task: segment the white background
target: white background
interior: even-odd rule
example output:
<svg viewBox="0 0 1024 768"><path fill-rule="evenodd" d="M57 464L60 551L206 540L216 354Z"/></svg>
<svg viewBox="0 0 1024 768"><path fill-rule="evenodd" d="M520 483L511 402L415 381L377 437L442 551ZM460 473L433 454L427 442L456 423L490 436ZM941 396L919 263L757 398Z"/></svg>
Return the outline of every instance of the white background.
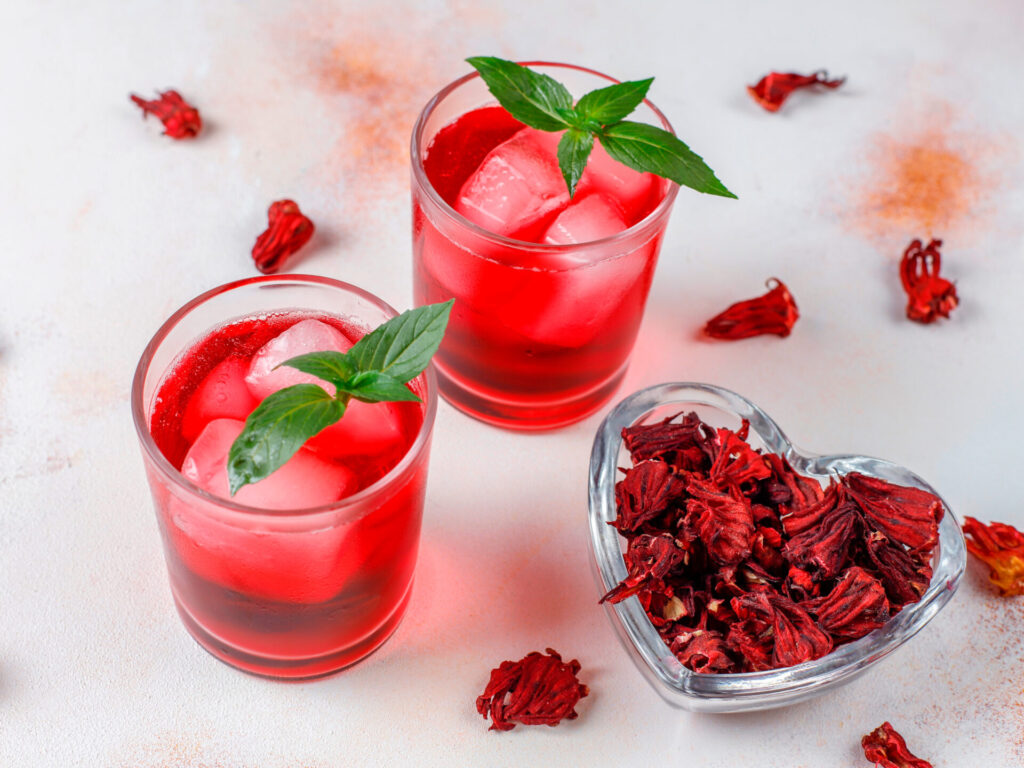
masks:
<svg viewBox="0 0 1024 768"><path fill-rule="evenodd" d="M1024 525L1024 472L1020 470L1024 197L1020 150L1023 10L1017 2L702 3L579 3L521 0L481 8L478 3L62 2L4 2L0 11L0 702L0 765L272 768L356 765L660 765L822 768L864 765L858 739L887 718L936 766L1007 768L1024 764L1024 605L995 598L974 562L955 601L917 638L855 683L809 703L764 714L707 717L670 709L641 678L599 608L586 539L586 465L599 414L558 433L522 436L483 426L442 404L437 421L418 579L406 619L390 642L368 661L327 681L286 685L246 676L212 659L188 637L172 608L158 536L128 407L129 380L145 342L170 312L206 288L255 273L248 253L272 200L292 196L317 223L317 237L289 267L357 283L404 309L411 301L407 141L417 109L477 53L571 61L623 78L657 77L650 96L741 199L731 201L680 192L631 370L620 395L665 380L702 380L733 388L763 406L808 450L861 452L905 463L938 487L957 512ZM872 158L885 140L909 142L932 128L973 168L966 209L928 232L912 221L886 223L866 210L864 200L891 183ZM491 734L472 706L493 665L549 645L580 661L591 693L573 723ZM926 328L906 321L895 265L908 240L930 234L945 237L945 273L956 280L963 304L949 321ZM711 344L695 336L702 322L734 300L756 295L773 274L787 281L803 314L791 337ZM778 115L760 111L743 90L767 71L821 68L850 77L841 91L795 96ZM175 86L200 108L207 127L195 142L171 142L126 97Z"/></svg>

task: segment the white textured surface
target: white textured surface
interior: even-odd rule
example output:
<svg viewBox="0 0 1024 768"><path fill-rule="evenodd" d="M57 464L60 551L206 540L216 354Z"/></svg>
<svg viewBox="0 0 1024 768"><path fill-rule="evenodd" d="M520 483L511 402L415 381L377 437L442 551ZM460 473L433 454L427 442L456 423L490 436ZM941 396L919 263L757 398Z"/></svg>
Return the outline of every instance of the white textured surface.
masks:
<svg viewBox="0 0 1024 768"><path fill-rule="evenodd" d="M798 443L812 450L864 452L905 463L933 482L960 513L1024 525L1024 473L1020 472L1024 194L1020 158L1023 11L1014 0L834 4L655 2L577 4L519 0L481 9L476 3L58 2L40 0L1 7L0 248L4 287L0 307L0 765L272 768L353 765L743 765L785 768L863 765L859 736L889 718L935 766L999 768L1024 765L1024 608L992 597L974 563L954 604L909 645L852 685L805 705L766 714L712 717L673 711L640 679L598 607L586 543L585 468L598 416L556 434L516 435L485 427L442 405L437 422L427 514L416 587L405 623L378 655L339 676L311 684L278 684L245 676L210 658L187 636L171 606L158 538L127 403L131 373L147 339L172 310L207 287L254 273L248 253L272 199L294 197L318 224L318 237L292 268L353 281L403 308L411 302L406 143L415 111L475 53L568 60L629 78L657 75L651 97L742 199L737 203L681 192L625 392L664 380L697 379L734 387L767 409ZM902 138L945 123L984 181L973 208L943 229L947 275L957 279L963 304L950 322L924 328L905 321L894 264L914 230L873 231L855 211L863 190L886 183L869 165L874 136ZM492 665L549 645L581 660L592 695L581 703L579 720L559 727L490 734L472 707ZM773 273L787 280L804 314L792 337L724 345L697 341L695 329L728 302L756 294ZM822 67L851 77L835 95L797 97L777 116L761 112L742 90L767 70ZM126 98L174 86L200 107L208 129L194 142L170 142Z"/></svg>

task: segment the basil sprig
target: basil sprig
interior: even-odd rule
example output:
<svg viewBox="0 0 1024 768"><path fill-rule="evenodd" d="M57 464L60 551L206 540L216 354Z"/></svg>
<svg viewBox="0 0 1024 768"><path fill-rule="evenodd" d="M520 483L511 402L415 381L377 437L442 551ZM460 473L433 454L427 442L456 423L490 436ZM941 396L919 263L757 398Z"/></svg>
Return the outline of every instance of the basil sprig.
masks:
<svg viewBox="0 0 1024 768"><path fill-rule="evenodd" d="M371 403L421 400L405 385L426 368L442 340L454 300L443 303L424 306L402 313L361 338L348 352L324 351L300 355L281 363L317 377L335 386L334 396L316 384L307 383L290 386L270 394L249 414L242 432L231 446L228 457L229 486L232 496L245 485L264 479L291 459L307 440L341 419L351 398Z"/></svg>
<svg viewBox="0 0 1024 768"><path fill-rule="evenodd" d="M571 197L575 192L596 138L613 159L638 171L652 173L703 193L735 198L703 160L675 135L652 125L625 120L644 100L654 78L620 83L594 90L584 95L573 105L572 97L565 86L552 78L511 61L495 57L472 57L467 60L479 73L494 97L514 118L531 127L550 132L564 132L557 149L558 162Z"/></svg>

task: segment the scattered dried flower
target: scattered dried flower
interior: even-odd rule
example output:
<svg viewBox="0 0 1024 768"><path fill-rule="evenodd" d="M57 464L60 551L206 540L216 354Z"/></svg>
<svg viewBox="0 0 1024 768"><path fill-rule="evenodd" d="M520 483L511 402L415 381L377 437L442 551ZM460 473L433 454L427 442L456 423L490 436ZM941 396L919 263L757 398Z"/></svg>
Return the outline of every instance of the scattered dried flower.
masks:
<svg viewBox="0 0 1024 768"><path fill-rule="evenodd" d="M820 70L807 76L794 73L782 73L772 72L762 78L756 85L747 87L748 93L767 111L774 112L778 110L793 91L802 88L820 85L830 89L839 88L845 81L845 77L829 81L826 70Z"/></svg>
<svg viewBox="0 0 1024 768"><path fill-rule="evenodd" d="M901 281L908 298L906 314L909 319L919 323L930 324L940 317L949 318L951 311L957 307L959 302L955 286L953 283L940 276L941 262L940 248L943 241L933 238L926 247L920 240L914 239L905 251L900 264Z"/></svg>
<svg viewBox="0 0 1024 768"><path fill-rule="evenodd" d="M767 283L769 290L764 296L735 303L706 323L704 333L711 337L726 340L737 340L765 334L773 334L782 337L788 336L799 315L796 303L784 283L774 277Z"/></svg>
<svg viewBox="0 0 1024 768"><path fill-rule="evenodd" d="M169 90L158 94L158 98L154 100L146 100L134 94L130 95L131 100L142 109L144 117L150 114L155 115L164 124L164 134L173 139L193 138L201 131L202 123L198 110L186 102L176 90Z"/></svg>
<svg viewBox="0 0 1024 768"><path fill-rule="evenodd" d="M862 738L862 746L866 758L875 764L877 768L934 768L930 762L916 757L909 751L902 736L893 728L889 722L885 722L881 726Z"/></svg>
<svg viewBox="0 0 1024 768"><path fill-rule="evenodd" d="M476 701L477 710L486 720L489 716L492 722L490 730L508 731L514 728L516 724L556 726L564 719L571 720L577 717L576 704L589 693L587 686L580 683L577 677L581 665L575 659L565 664L557 652L548 648L545 655L534 651L519 661L506 661L491 672L490 679L483 693Z"/></svg>
<svg viewBox="0 0 1024 768"><path fill-rule="evenodd" d="M290 200L280 200L272 203L268 211L268 227L258 238L252 250L252 257L257 268L262 272L267 274L276 272L282 267L286 259L307 243L314 233L315 227L312 221L301 212L297 204Z"/></svg>
<svg viewBox="0 0 1024 768"><path fill-rule="evenodd" d="M967 537L967 550L990 567L990 581L998 587L1002 596L1014 596L1024 594L1024 534L1008 524L992 523L986 525L971 517L965 517L963 529Z"/></svg>

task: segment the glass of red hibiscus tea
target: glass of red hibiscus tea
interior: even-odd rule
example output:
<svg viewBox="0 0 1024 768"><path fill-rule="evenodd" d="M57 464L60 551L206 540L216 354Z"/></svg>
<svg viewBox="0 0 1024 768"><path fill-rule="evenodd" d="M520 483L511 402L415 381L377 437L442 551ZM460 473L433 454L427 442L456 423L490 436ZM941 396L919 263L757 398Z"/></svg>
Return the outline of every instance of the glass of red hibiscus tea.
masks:
<svg viewBox="0 0 1024 768"><path fill-rule="evenodd" d="M735 392L701 383L668 383L638 391L614 406L597 432L590 463L590 533L602 602L627 652L656 691L671 704L694 711L739 712L779 707L814 697L854 679L917 634L952 598L966 569L966 544L950 506L919 475L889 461L851 454L817 455L800 452L765 412Z"/></svg>
<svg viewBox="0 0 1024 768"><path fill-rule="evenodd" d="M228 494L227 454L250 412L270 393L312 377L278 363L315 350L344 352L366 333L397 314L389 305L357 287L322 277L289 275L252 278L218 287L188 302L161 326L142 354L133 382L131 406L161 532L174 602L188 631L210 654L246 672L277 678L310 678L328 674L361 660L385 642L401 620L410 595L418 546L436 398L434 374L430 368L408 383L422 402L370 403L352 400L343 418L308 441L290 460L263 481L242 487L233 497Z"/></svg>
<svg viewBox="0 0 1024 768"><path fill-rule="evenodd" d="M448 85L429 101L414 127L411 149L412 173L414 293L417 306L456 298L446 336L436 360L441 393L454 405L477 419L510 428L530 430L561 427L587 416L608 400L624 376L642 318L663 235L679 187L674 182L618 164L596 143L571 201L555 156L559 134L527 128L498 104L476 71ZM562 81L575 96L618 82L597 72L565 64L531 63L529 68ZM657 108L645 100L630 118L672 131L670 123Z"/></svg>

